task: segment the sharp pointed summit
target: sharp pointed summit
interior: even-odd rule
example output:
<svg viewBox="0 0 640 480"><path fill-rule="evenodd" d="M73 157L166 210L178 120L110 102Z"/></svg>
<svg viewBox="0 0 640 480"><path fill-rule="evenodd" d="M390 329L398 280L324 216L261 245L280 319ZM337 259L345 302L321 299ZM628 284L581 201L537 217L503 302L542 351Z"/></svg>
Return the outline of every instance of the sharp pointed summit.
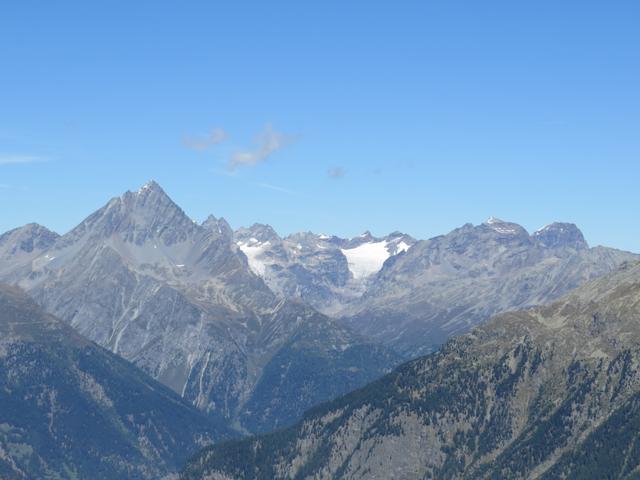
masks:
<svg viewBox="0 0 640 480"><path fill-rule="evenodd" d="M126 192L121 198L135 198L135 201L139 204L152 205L156 204L163 205L173 205L175 208L180 209L177 205L160 185L155 180L150 180L139 188L136 192Z"/></svg>
<svg viewBox="0 0 640 480"><path fill-rule="evenodd" d="M169 245L184 241L197 226L155 181L149 181L135 192L127 191L122 196L113 198L103 207L91 215L65 237L76 239L87 234L108 238L118 234L124 243L134 243L140 245L151 239L161 240L164 244Z"/></svg>
<svg viewBox="0 0 640 480"><path fill-rule="evenodd" d="M141 186L138 190L134 192L128 191L120 197L124 200L126 199L138 205L143 205L152 206L157 204L166 205L171 205L178 209L180 209L177 205L157 182L151 179L150 181Z"/></svg>
<svg viewBox="0 0 640 480"><path fill-rule="evenodd" d="M155 180L151 179L143 185L142 185L138 191L138 193L141 193L147 191L163 191L163 190L160 186Z"/></svg>
<svg viewBox="0 0 640 480"><path fill-rule="evenodd" d="M217 218L213 215L209 215L202 224L202 228L203 227L207 229L214 234L222 236L227 237L231 240L233 235L233 231L231 227L227 221L223 217Z"/></svg>

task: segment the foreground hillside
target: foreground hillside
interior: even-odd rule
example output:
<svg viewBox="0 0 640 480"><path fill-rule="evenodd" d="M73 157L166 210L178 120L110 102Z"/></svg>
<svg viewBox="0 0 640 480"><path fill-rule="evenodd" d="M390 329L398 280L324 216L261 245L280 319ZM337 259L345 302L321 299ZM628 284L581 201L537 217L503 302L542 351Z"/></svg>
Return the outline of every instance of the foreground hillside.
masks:
<svg viewBox="0 0 640 480"><path fill-rule="evenodd" d="M55 318L44 313L19 290L0 285L0 476L3 480L16 479L157 479L180 468L187 457L203 445L228 436L230 431L221 420L203 414L189 405L170 390L144 374L130 364L81 337Z"/></svg>
<svg viewBox="0 0 640 480"><path fill-rule="evenodd" d="M225 443L207 449L190 462L182 479L239 479L306 478L323 479L528 478L639 478L638 426L640 422L640 265L633 265L584 286L550 306L500 315L484 326L447 343L441 351L403 365L393 373L357 391L308 412L297 426L268 435Z"/></svg>

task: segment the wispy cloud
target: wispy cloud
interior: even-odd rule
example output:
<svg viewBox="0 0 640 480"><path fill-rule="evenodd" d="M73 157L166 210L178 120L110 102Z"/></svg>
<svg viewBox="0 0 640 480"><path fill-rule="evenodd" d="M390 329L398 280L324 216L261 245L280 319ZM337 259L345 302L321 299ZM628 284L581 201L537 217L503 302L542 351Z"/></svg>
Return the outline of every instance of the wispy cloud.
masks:
<svg viewBox="0 0 640 480"><path fill-rule="evenodd" d="M237 177L239 172L226 169L215 168L211 168L210 171L215 174L220 176L233 177Z"/></svg>
<svg viewBox="0 0 640 480"><path fill-rule="evenodd" d="M252 184L262 188L268 189L276 191L293 195L294 195L298 194L296 192L286 188L275 185L270 184L268 183L256 182L252 182Z"/></svg>
<svg viewBox="0 0 640 480"><path fill-rule="evenodd" d="M339 166L335 166L327 170L327 174L329 178L334 179L334 180L342 178L345 176L346 172L344 168Z"/></svg>
<svg viewBox="0 0 640 480"><path fill-rule="evenodd" d="M43 157L31 155L13 154L0 154L0 165L17 164L25 164L43 162L47 161L47 159Z"/></svg>
<svg viewBox="0 0 640 480"><path fill-rule="evenodd" d="M0 189L7 189L12 188L12 185L8 184L6 184L0 183Z"/></svg>
<svg viewBox="0 0 640 480"><path fill-rule="evenodd" d="M291 195L298 195L297 192L290 189L269 183L261 182L250 181L242 178L238 171L223 170L217 169L211 169L210 171L216 175L232 178L246 185L250 185L279 192L284 193Z"/></svg>
<svg viewBox="0 0 640 480"><path fill-rule="evenodd" d="M226 140L228 136L225 130L221 128L212 128L207 134L199 136L188 136L183 138L183 144L188 148L199 151L204 151Z"/></svg>
<svg viewBox="0 0 640 480"><path fill-rule="evenodd" d="M232 170L240 166L253 166L266 160L274 153L285 147L295 140L292 136L280 133L274 130L271 125L266 125L262 132L256 138L256 148L252 150L237 151L232 156L228 164L228 168Z"/></svg>

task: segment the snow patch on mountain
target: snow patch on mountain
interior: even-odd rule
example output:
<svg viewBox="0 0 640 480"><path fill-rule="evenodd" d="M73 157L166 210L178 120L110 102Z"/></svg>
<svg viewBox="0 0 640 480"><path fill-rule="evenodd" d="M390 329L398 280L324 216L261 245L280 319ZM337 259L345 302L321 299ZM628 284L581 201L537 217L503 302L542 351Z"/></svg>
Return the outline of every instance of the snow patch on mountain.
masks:
<svg viewBox="0 0 640 480"><path fill-rule="evenodd" d="M394 254L398 254L398 253L407 251L411 246L411 245L403 241L400 241L397 245L396 252L395 250Z"/></svg>
<svg viewBox="0 0 640 480"><path fill-rule="evenodd" d="M391 255L387 248L388 242L386 241L365 243L357 247L348 249L340 249L347 259L349 269L355 279L360 279L365 278L379 271L387 258Z"/></svg>
<svg viewBox="0 0 640 480"><path fill-rule="evenodd" d="M247 242L237 242L237 245L247 258L250 269L257 275L263 277L266 271L266 265L261 257L270 244L270 242L258 242L256 238L252 238Z"/></svg>
<svg viewBox="0 0 640 480"><path fill-rule="evenodd" d="M491 227L495 231L503 235L516 235L524 231L522 227L516 224L510 222L506 222L502 220L492 216L484 223Z"/></svg>

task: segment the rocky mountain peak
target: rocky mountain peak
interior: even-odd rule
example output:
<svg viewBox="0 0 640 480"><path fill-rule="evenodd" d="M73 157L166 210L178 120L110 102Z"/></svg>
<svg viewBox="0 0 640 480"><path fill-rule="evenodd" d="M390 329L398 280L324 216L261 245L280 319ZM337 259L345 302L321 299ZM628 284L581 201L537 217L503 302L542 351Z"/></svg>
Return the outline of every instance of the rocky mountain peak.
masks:
<svg viewBox="0 0 640 480"><path fill-rule="evenodd" d="M180 210L180 209L160 186L157 182L151 180L143 185L135 192L127 191L121 198L125 203L128 208L132 209L137 208L156 209L159 207L171 207Z"/></svg>
<svg viewBox="0 0 640 480"><path fill-rule="evenodd" d="M0 252L5 251L4 254L15 254L19 252L31 253L37 250L43 250L51 246L59 236L57 233L53 232L45 227L36 223L31 223L12 230L0 235Z"/></svg>
<svg viewBox="0 0 640 480"><path fill-rule="evenodd" d="M183 241L196 229L200 227L184 213L182 209L177 205L155 181L150 181L134 192L128 191L120 197L113 198L102 208L91 215L69 234L69 240L87 234L106 238L118 233L125 242L141 244L151 238L161 240L168 245Z"/></svg>
<svg viewBox="0 0 640 480"><path fill-rule="evenodd" d="M300 243L304 245L309 244L316 244L318 240L322 240L320 236L310 231L304 231L300 232L297 232L290 234L285 237L285 240L295 243Z"/></svg>
<svg viewBox="0 0 640 480"><path fill-rule="evenodd" d="M240 227L235 233L237 240L247 240L254 239L260 242L276 242L280 240L280 237L274 229L270 225L266 224L255 223L250 227Z"/></svg>
<svg viewBox="0 0 640 480"><path fill-rule="evenodd" d="M396 230L387 235L386 239L393 239L399 237L405 237L412 238L411 236L400 231Z"/></svg>
<svg viewBox="0 0 640 480"><path fill-rule="evenodd" d="M369 230L366 230L356 238L360 240L367 241L375 240L372 234Z"/></svg>
<svg viewBox="0 0 640 480"><path fill-rule="evenodd" d="M151 179L139 188L137 192L139 194L145 194L154 193L166 194L159 184L155 180Z"/></svg>
<svg viewBox="0 0 640 480"><path fill-rule="evenodd" d="M217 218L213 215L209 215L202 224L202 226L215 234L230 238L233 236L233 231L231 227L227 221L223 217Z"/></svg>
<svg viewBox="0 0 640 480"><path fill-rule="evenodd" d="M503 236L529 236L528 232L523 227L518 224L511 222L505 221L495 217L491 216L481 225L489 228L494 231Z"/></svg>
<svg viewBox="0 0 640 480"><path fill-rule="evenodd" d="M395 231L387 235L384 239L388 242L400 243L402 242L407 245L407 248L418 241L410 235L403 233L399 231Z"/></svg>
<svg viewBox="0 0 640 480"><path fill-rule="evenodd" d="M581 231L575 224L567 223L554 222L535 232L532 236L538 243L547 248L569 247L579 250L588 248L588 245Z"/></svg>

